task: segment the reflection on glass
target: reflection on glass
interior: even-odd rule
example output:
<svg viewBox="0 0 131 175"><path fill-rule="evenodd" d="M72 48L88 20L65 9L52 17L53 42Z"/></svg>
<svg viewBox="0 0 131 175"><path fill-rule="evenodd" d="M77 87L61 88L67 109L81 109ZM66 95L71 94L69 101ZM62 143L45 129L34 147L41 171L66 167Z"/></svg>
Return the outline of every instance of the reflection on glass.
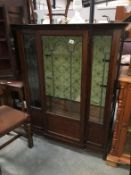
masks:
<svg viewBox="0 0 131 175"><path fill-rule="evenodd" d="M90 120L94 122L101 123L103 122L104 112L105 101L106 95L106 90L108 75L109 64L110 54L111 45L112 37L110 36L94 36L93 41L93 55L92 74L91 91L90 110Z"/></svg>
<svg viewBox="0 0 131 175"><path fill-rule="evenodd" d="M131 116L130 119L128 129L126 140L126 142L124 148L124 153L126 154L130 154L131 150Z"/></svg>
<svg viewBox="0 0 131 175"><path fill-rule="evenodd" d="M76 36L78 37L66 36L43 36L42 39L43 44L44 62L45 77L46 95L46 103L47 111L50 112L63 116L70 117L76 119L80 119L80 110L81 78L81 71L82 49L82 37Z"/></svg>
<svg viewBox="0 0 131 175"><path fill-rule="evenodd" d="M31 99L31 105L34 106L39 107L41 106L40 102L39 87L38 69L38 68L36 56L35 42L35 38L33 34L25 34L24 37L25 54L26 59L25 57L25 59L27 68L29 86Z"/></svg>

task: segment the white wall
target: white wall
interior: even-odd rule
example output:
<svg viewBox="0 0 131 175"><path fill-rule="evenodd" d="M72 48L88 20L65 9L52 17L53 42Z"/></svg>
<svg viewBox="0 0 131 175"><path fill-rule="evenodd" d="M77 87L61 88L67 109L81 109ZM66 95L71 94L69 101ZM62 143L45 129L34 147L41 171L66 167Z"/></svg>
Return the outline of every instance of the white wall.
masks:
<svg viewBox="0 0 131 175"><path fill-rule="evenodd" d="M113 9L98 9L96 5L94 15L94 20L97 22L102 20L106 20L107 19L101 16L105 15L109 16L110 20L114 20L115 18L116 9L115 8ZM90 12L90 8L84 8L80 10L80 14L82 18L88 21L89 21ZM69 12L68 18L69 16L69 18L73 16L74 12L75 11L71 10Z"/></svg>
<svg viewBox="0 0 131 175"><path fill-rule="evenodd" d="M104 15L110 16L109 17L111 21L114 21L115 20L116 6L119 5L123 5L127 7L127 10L131 10L130 6L129 6L127 1L129 0L119 0L112 2L108 3L107 7L106 4L106 3L96 5L95 8L94 20L97 22L102 22L103 20L106 21L106 18L102 17ZM56 6L58 8L53 11L57 13L61 12L64 12L66 3L66 0L56 0ZM85 20L88 21L89 21L89 16L90 8L82 8L80 11L79 9L81 17ZM41 23L41 19L45 17L44 16L48 14L48 12L46 4L43 5L45 5L43 10L39 10L37 11L38 13L38 23ZM71 3L70 8L68 14L68 18L72 18L74 14L74 10L72 9L72 5ZM58 17L54 17L56 18L60 18L60 16L56 16ZM43 1L44 3L46 2L44 1Z"/></svg>

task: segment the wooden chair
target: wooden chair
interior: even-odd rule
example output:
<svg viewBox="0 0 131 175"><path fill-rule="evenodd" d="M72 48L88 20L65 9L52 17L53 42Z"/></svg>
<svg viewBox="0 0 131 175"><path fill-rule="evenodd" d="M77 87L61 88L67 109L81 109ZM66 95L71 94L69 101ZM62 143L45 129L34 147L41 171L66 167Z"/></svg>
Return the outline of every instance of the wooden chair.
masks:
<svg viewBox="0 0 131 175"><path fill-rule="evenodd" d="M1 105L0 108L0 138L8 134L15 129L21 126L24 126L24 128L26 132L28 140L28 144L29 148L32 148L33 146L32 131L31 127L30 118L29 114L28 114L25 112L17 110L12 107L10 107L6 105ZM3 144L1 146L0 144L0 149L1 149L16 139L22 135L18 133L15 133L14 137L13 137L9 140ZM0 96L3 95L4 92L1 89L0 94Z"/></svg>
<svg viewBox="0 0 131 175"><path fill-rule="evenodd" d="M12 96L12 93L15 94L13 93L17 94L17 99L18 97L20 103L21 103L20 107L21 105L21 110L24 111L25 111L24 98L24 88L23 83L22 81L14 80L9 81L7 80L0 80L0 91L2 91L2 88L5 93L3 95L3 104L2 101L2 96L1 99L0 105L5 104L9 106L16 106L15 101L15 97Z"/></svg>
<svg viewBox="0 0 131 175"><path fill-rule="evenodd" d="M53 13L52 10L51 4L50 0L45 0L47 1L47 5L49 13L48 16L49 14L50 24L54 23L53 22L53 16L64 16L66 19L67 17L70 4L73 0L67 0L65 11L64 13Z"/></svg>

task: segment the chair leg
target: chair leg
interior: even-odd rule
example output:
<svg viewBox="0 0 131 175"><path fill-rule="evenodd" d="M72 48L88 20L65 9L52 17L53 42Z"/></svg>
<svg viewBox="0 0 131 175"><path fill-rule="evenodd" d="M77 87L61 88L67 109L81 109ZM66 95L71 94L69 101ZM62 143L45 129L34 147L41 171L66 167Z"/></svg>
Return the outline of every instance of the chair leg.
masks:
<svg viewBox="0 0 131 175"><path fill-rule="evenodd" d="M0 175L2 175L1 165L0 168Z"/></svg>
<svg viewBox="0 0 131 175"><path fill-rule="evenodd" d="M25 128L25 130L27 134L28 142L28 147L31 148L33 147L33 143L32 130L31 123L27 122L25 125L26 130Z"/></svg>

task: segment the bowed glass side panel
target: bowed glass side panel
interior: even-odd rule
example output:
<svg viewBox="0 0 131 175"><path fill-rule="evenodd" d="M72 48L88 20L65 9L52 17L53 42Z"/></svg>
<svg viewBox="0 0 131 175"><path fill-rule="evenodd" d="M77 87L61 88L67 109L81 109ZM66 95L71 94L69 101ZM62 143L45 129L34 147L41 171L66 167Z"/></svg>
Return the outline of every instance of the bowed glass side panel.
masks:
<svg viewBox="0 0 131 175"><path fill-rule="evenodd" d="M80 36L43 36L42 38L43 48L43 52L45 76L45 83L46 105L46 111L49 112L65 117L72 118L78 120L80 119L80 112L81 90L81 73L82 51L82 37Z"/></svg>
<svg viewBox="0 0 131 175"><path fill-rule="evenodd" d="M130 117L129 124L127 132L126 141L124 145L124 148L123 153L128 154L130 154L131 148L131 114Z"/></svg>
<svg viewBox="0 0 131 175"><path fill-rule="evenodd" d="M35 37L33 34L24 34L24 39L25 59L27 71L28 81L29 85L30 97L31 104L29 104L36 107L40 107L41 106L39 90L39 84L38 69L37 58L36 54Z"/></svg>
<svg viewBox="0 0 131 175"><path fill-rule="evenodd" d="M98 123L103 123L104 116L104 112L106 95L107 86L108 74L110 57L112 38L112 36L94 36L93 39L93 53L92 68L91 87L91 94L90 105L90 109L89 120Z"/></svg>

